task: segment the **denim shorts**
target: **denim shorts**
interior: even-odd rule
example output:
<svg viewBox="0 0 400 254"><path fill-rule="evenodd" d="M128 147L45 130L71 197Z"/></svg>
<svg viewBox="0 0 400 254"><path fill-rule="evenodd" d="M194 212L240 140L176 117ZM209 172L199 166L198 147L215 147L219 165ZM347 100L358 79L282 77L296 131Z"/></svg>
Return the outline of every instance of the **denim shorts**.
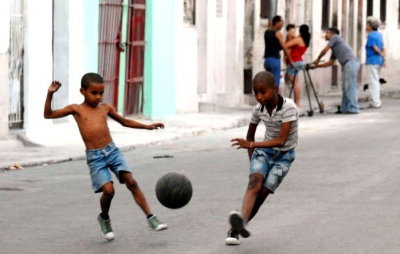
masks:
<svg viewBox="0 0 400 254"><path fill-rule="evenodd" d="M287 151L280 151L270 148L256 148L253 153L250 164L250 175L256 173L263 175L264 179L263 185L269 190L274 193L281 183L284 178L288 173L291 165L295 158L295 153L294 149Z"/></svg>
<svg viewBox="0 0 400 254"><path fill-rule="evenodd" d="M101 192L102 186L109 182L113 182L110 170L115 174L121 184L124 183L118 174L122 171L127 172L131 172L131 171L123 155L113 142L110 142L106 147L98 149L92 149L86 150L86 155L87 163L89 167L93 190L97 193Z"/></svg>
<svg viewBox="0 0 400 254"><path fill-rule="evenodd" d="M287 64L287 74L291 76L295 76L297 70L297 76L298 74L301 70L301 69L304 64L302 61L299 61L294 63L294 68L289 64Z"/></svg>

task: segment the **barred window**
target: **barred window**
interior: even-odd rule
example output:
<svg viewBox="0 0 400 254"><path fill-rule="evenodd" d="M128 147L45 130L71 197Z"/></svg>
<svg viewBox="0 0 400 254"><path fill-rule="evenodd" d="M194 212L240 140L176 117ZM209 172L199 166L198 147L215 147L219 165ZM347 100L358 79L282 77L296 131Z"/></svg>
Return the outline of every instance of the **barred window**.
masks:
<svg viewBox="0 0 400 254"><path fill-rule="evenodd" d="M372 16L373 16L373 0L367 0L367 17Z"/></svg>
<svg viewBox="0 0 400 254"><path fill-rule="evenodd" d="M380 18L382 23L386 23L386 19L387 1L385 0L381 0L380 3Z"/></svg>
<svg viewBox="0 0 400 254"><path fill-rule="evenodd" d="M196 1L194 0L184 0L183 3L183 16L184 22L188 24L195 25L196 17Z"/></svg>
<svg viewBox="0 0 400 254"><path fill-rule="evenodd" d="M329 23L330 5L330 0L323 0L322 11L322 24L321 29L324 30L328 29L329 27Z"/></svg>

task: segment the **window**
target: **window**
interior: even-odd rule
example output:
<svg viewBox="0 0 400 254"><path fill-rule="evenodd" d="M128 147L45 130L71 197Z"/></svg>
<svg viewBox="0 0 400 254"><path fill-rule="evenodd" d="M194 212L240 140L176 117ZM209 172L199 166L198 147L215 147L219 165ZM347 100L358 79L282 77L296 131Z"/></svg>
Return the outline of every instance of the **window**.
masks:
<svg viewBox="0 0 400 254"><path fill-rule="evenodd" d="M333 1L332 6L332 22L331 26L340 29L338 26L338 10L339 4L338 6L338 1Z"/></svg>
<svg viewBox="0 0 400 254"><path fill-rule="evenodd" d="M184 0L183 5L184 14L183 12L184 17L183 18L185 23L193 25L195 25L195 7L196 3L195 0Z"/></svg>
<svg viewBox="0 0 400 254"><path fill-rule="evenodd" d="M323 0L322 11L322 24L321 29L324 30L328 29L329 27L329 22L330 4L330 0Z"/></svg>
<svg viewBox="0 0 400 254"><path fill-rule="evenodd" d="M261 11L260 15L261 19L271 19L276 15L277 11L277 1L275 0L261 0Z"/></svg>
<svg viewBox="0 0 400 254"><path fill-rule="evenodd" d="M388 1L384 0L381 0L380 3L380 18L382 23L386 23L386 10L387 4L386 2Z"/></svg>
<svg viewBox="0 0 400 254"><path fill-rule="evenodd" d="M367 0L367 17L372 16L373 16L373 0Z"/></svg>

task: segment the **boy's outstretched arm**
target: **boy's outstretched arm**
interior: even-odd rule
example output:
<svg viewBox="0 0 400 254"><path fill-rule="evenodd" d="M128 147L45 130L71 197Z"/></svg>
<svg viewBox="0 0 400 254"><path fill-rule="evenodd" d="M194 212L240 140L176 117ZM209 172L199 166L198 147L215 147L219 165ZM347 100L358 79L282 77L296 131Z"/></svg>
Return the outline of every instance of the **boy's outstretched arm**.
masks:
<svg viewBox="0 0 400 254"><path fill-rule="evenodd" d="M47 119L60 118L74 113L74 107L77 105L70 105L62 109L52 111L51 107L51 103L53 95L61 86L61 83L57 81L53 81L48 90L48 92L45 103L44 112L44 118Z"/></svg>
<svg viewBox="0 0 400 254"><path fill-rule="evenodd" d="M289 135L290 130L292 125L292 122L284 122L286 123L282 123L282 124L279 136L277 138L261 142L250 142L246 140L238 138L232 140L233 143L232 146L237 146L237 149L244 148L248 149L255 148L263 148L280 147L284 146Z"/></svg>
<svg viewBox="0 0 400 254"><path fill-rule="evenodd" d="M164 129L164 124L160 123L154 123L149 125L143 124L139 122L129 119L126 118L118 114L115 110L111 105L108 105L110 109L108 115L113 119L121 124L122 126L127 127L133 128L142 129L152 130L160 128Z"/></svg>
<svg viewBox="0 0 400 254"><path fill-rule="evenodd" d="M246 139L249 142L254 142L255 138L255 135L258 124L250 123L249 125L247 134ZM252 147L251 149L248 149L248 154L250 161L252 156L253 151Z"/></svg>

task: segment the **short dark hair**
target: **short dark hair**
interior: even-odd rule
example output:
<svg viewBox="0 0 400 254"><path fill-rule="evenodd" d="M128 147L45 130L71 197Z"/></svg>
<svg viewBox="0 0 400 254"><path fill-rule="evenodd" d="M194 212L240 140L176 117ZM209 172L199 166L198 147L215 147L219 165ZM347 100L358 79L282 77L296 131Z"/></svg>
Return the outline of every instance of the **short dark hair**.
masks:
<svg viewBox="0 0 400 254"><path fill-rule="evenodd" d="M340 32L337 28L333 27L331 27L326 30L329 31L333 33L334 34L335 34L339 35L340 33Z"/></svg>
<svg viewBox="0 0 400 254"><path fill-rule="evenodd" d="M295 28L295 25L293 24L288 24L286 27L286 31L290 31L288 30L293 29Z"/></svg>
<svg viewBox="0 0 400 254"><path fill-rule="evenodd" d="M264 84L268 87L274 87L276 84L274 76L271 72L266 71L262 71L258 73L257 73L254 78L253 81L253 86L260 83Z"/></svg>
<svg viewBox="0 0 400 254"><path fill-rule="evenodd" d="M282 19L282 17L278 15L274 17L273 17L272 21L272 25L274 25L281 21Z"/></svg>
<svg viewBox="0 0 400 254"><path fill-rule="evenodd" d="M81 88L88 89L91 83L97 83L101 84L105 82L104 81L102 77L98 74L96 73L87 73L82 77L81 82Z"/></svg>

